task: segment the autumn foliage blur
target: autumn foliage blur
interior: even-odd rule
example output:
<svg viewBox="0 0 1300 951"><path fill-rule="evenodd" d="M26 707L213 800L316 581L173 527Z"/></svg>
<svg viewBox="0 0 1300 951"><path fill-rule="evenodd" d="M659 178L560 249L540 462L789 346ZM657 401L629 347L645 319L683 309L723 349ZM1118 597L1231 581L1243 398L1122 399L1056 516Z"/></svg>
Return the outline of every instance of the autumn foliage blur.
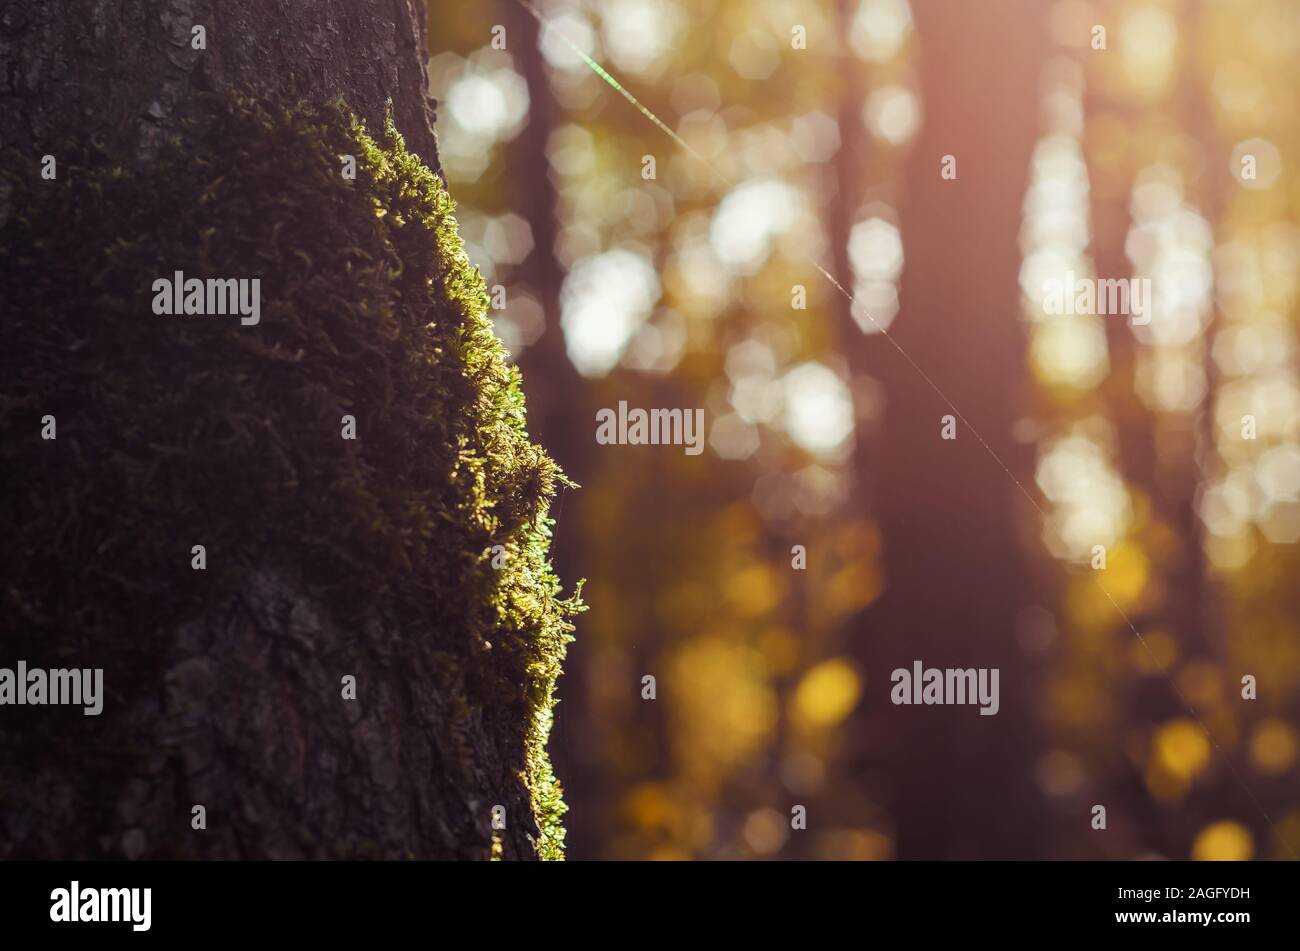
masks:
<svg viewBox="0 0 1300 951"><path fill-rule="evenodd" d="M439 148L471 259L500 293L495 326L523 370L531 432L582 487L556 500L558 573L587 579L587 603L562 681L552 751L568 803L569 855L576 858L1295 858L1300 849L1300 553L1300 397L1295 326L1300 312L1300 180L1284 160L1300 151L1300 5L1286 0L771 0L535 0L546 29L516 0L479 4L431 0L431 91L438 100ZM1001 668L1002 712L891 706L889 672L916 659L939 665ZM1164 296L1155 320L1045 313L1039 291L1044 275L1067 270L1083 278L1149 278ZM595 411L618 404L705 409L707 450L596 444ZM688 145L677 144L574 51L587 53ZM944 415L957 414L957 440L939 439ZM793 806L807 807L808 829L791 830ZM956 180L940 177L942 156L956 157ZM643 676L656 677L656 699L642 699ZM1092 828L1096 804L1107 807L1107 829Z"/></svg>

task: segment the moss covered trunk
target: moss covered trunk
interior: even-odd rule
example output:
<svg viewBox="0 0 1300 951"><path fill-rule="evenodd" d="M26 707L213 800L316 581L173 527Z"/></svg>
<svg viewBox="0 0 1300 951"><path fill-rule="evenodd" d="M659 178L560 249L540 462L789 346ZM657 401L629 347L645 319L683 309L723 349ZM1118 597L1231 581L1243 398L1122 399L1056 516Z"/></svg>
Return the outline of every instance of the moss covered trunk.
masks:
<svg viewBox="0 0 1300 951"><path fill-rule="evenodd" d="M562 600L549 561L548 502L562 474L526 434L520 382L491 330L482 278L465 257L438 169L425 76L424 6L415 0L260 0L234 4L122 1L0 5L0 313L7 339L0 362L0 669L103 669L102 713L13 696L31 685L0 679L0 858L559 857L563 806L545 752L553 688L578 599ZM201 294L174 313L157 283L181 272L185 281L260 281L258 320L214 314Z"/></svg>

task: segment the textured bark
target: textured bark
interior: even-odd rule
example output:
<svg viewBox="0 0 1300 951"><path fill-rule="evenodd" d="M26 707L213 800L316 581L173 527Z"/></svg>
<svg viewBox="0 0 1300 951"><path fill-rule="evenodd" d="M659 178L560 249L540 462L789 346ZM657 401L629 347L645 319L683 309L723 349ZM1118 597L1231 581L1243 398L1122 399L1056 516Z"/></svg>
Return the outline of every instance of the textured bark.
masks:
<svg viewBox="0 0 1300 951"><path fill-rule="evenodd" d="M324 103L342 94L372 130L380 127L388 99L392 99L395 120L411 151L418 153L431 168L438 169L433 104L426 94L425 5L419 0L120 0L37 0L4 0L0 9L0 141L23 148L38 148L57 121L71 113L90 137L125 156L148 147L197 92L244 86L259 93ZM206 51L192 48L192 29L197 24L206 28Z"/></svg>
<svg viewBox="0 0 1300 951"><path fill-rule="evenodd" d="M281 559L260 566L225 608L167 631L165 651L138 670L105 671L105 714L95 718L64 710L6 708L0 721L0 857L57 858L379 858L535 858L538 829L525 771L522 716L515 706L478 700L483 673L458 664L438 643L458 632L404 628L387 615L381 595L361 632L338 622L324 595ZM266 0L244 3L128 2L5 3L0 9L0 133L6 147L32 151L35 167L43 141L70 118L124 164L149 162L151 146L199 93L237 87L276 97L325 103L341 95L372 129L380 127L388 99L409 148L437 170L432 104L426 95L424 9L420 0ZM4 618L0 666L12 665L30 639L19 617ZM52 565L69 600L77 596L83 575L104 565ZM357 677L357 702L340 702L340 675ZM207 26L207 52L190 49L190 25ZM192 806L206 808L206 830L191 829ZM504 806L507 828L493 832L490 810ZM258 551L258 525L246 525L249 551ZM113 632L125 644L146 634L142 630ZM94 665L90 658L63 658L64 666ZM487 644L481 664L493 664L492 645Z"/></svg>
<svg viewBox="0 0 1300 951"><path fill-rule="evenodd" d="M488 858L491 852L490 808L500 803L512 821L502 833L502 858L534 858L528 825L516 820L532 812L513 757L501 747L502 725L490 712L459 707L465 674L382 618L373 618L364 637L340 624L293 572L264 570L224 612L176 630L169 654L160 660L161 677L122 685L119 668L107 671L105 714L84 720L77 710L58 713L68 727L56 748L32 749L14 735L0 735L0 785L5 789L0 853L21 858ZM46 710L7 708L9 725L21 732ZM340 670L357 677L358 702L340 702ZM193 805L206 809L206 830L191 829ZM393 649L380 653L373 646L386 641Z"/></svg>

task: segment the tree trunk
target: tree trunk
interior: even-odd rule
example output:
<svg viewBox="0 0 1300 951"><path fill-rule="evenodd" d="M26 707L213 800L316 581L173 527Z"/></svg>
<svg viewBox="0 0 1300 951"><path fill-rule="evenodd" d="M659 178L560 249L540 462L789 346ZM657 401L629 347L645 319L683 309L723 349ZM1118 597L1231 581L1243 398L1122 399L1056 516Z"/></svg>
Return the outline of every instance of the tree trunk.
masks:
<svg viewBox="0 0 1300 951"><path fill-rule="evenodd" d="M1044 45L1041 4L1027 0L978 3L928 1L913 5L921 64L923 128L911 153L907 203L902 219L905 261L900 288L901 311L889 332L951 402L951 406L886 339L874 340L874 362L888 399L878 457L880 511L886 550L886 593L866 612L862 647L868 678L878 684L864 713L893 738L895 749L886 768L895 785L898 858L1031 858L1040 854L1033 817L1034 683L1015 636L1018 613L1029 601L1016 528L1025 502L1012 479L981 443L972 425L1022 484L1032 486L1026 450L1011 439L1018 388L1024 384L1024 346L1019 322L1018 233L1038 110L1037 78ZM928 668L1000 668L1000 711L983 717L974 706L895 706L889 701L891 672L919 660ZM942 439L942 418L958 412L956 439ZM945 154L956 158L956 180L940 177Z"/></svg>
<svg viewBox="0 0 1300 951"><path fill-rule="evenodd" d="M426 92L425 5L419 0L5 3L0 11L0 256L15 267L0 283L16 339L0 360L0 667L103 668L102 715L85 717L79 708L8 707L0 714L0 858L533 858L558 856L560 803L543 746L570 604L557 601L540 525L557 472L521 429L522 404L489 330L481 278L458 254L460 245L438 180L408 163L394 144L384 155L340 146L347 127L321 146L284 117L298 109L325 116L338 97L380 140L388 101L396 128L426 165L438 171L432 103ZM263 273L262 322L255 327L149 315L148 280L157 273L122 263L275 261ZM192 168L214 170L174 228L155 196ZM115 197L114 173L148 183L138 217ZM268 136L254 144L211 132L218 118ZM363 172L350 182L335 163L339 151L357 151ZM340 411L356 417L357 442L340 441ZM191 543L208 539L206 570L192 570ZM41 442L44 406L58 421L57 439ZM44 153L59 159L57 178L39 176ZM94 179L102 211L90 192L60 199ZM192 26L203 25L207 49L194 49Z"/></svg>
<svg viewBox="0 0 1300 951"><path fill-rule="evenodd" d="M60 119L75 117L87 139L102 140L108 150L126 156L148 151L176 114L185 112L197 92L242 87L267 96L325 102L342 95L372 130L381 127L387 100L392 99L395 121L409 148L438 170L433 104L426 94L425 4L419 0L271 0L221 4L208 0L185 3L163 0L97 0L81 3L58 0L36 4L7 0L0 7L0 58L6 77L0 92L0 141L23 148L38 146ZM203 27L205 49L196 49L195 27Z"/></svg>

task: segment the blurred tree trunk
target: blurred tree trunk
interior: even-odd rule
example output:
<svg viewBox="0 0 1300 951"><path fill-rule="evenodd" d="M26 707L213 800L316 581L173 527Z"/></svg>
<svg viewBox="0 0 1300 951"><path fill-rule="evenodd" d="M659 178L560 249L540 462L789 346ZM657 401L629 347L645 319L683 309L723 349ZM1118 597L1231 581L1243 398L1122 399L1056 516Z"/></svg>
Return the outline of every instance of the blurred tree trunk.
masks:
<svg viewBox="0 0 1300 951"><path fill-rule="evenodd" d="M1017 532L1028 504L1004 468L981 444L972 425L1021 484L1033 490L1028 451L1011 437L1026 379L1020 309L1018 232L1031 152L1036 139L1045 6L1035 0L1002 0L976 4L955 0L913 3L921 62L923 126L909 156L910 174L902 227L905 261L900 290L901 309L890 335L934 383L934 387L884 338L871 339L873 361L888 401L874 467L880 478L876 500L885 539L886 593L867 611L860 634L870 698L863 714L894 741L887 773L893 780L898 858L1036 858L1041 852L1034 783L1036 680L1017 642L1017 618L1031 598ZM1000 668L1000 711L983 717L975 706L895 706L889 701L891 672L919 660L928 668ZM955 440L941 439L942 417L957 413L933 388L937 386L971 425L957 418ZM955 156L957 179L944 181L939 172L944 155Z"/></svg>
<svg viewBox="0 0 1300 951"><path fill-rule="evenodd" d="M868 141L861 111L867 92L862 76L862 63L846 44L858 4L853 0L837 0L837 23L842 41L837 78L840 86L837 120L839 146L830 170L833 183L833 200L828 211L828 230L831 240L832 273L841 286L851 292L855 281L849 254L849 237L861 204L862 168L866 164ZM852 301L838 290L831 290L831 305L834 311L835 336L854 376L865 371L864 333L854 319ZM855 493L860 496L865 475L871 471L869 440L863 437L859 428L854 457Z"/></svg>
<svg viewBox="0 0 1300 951"><path fill-rule="evenodd" d="M527 84L529 98L528 121L508 152L512 205L528 222L534 242L532 251L512 274L513 282L532 291L542 305L545 321L543 333L524 352L519 363L526 379L531 375L540 378L542 384L529 391L529 408L532 427L539 440L575 480L580 482L588 445L595 441L579 437L573 421L580 406L572 402L583 394L583 383L568 357L561 322L560 293L565 273L557 255L559 197L553 180L547 151L557 107L541 52L538 22L515 0L504 0L501 13L518 67Z"/></svg>
<svg viewBox="0 0 1300 951"><path fill-rule="evenodd" d="M430 632L388 628L380 616L366 635L337 623L316 591L290 571L266 564L229 610L174 629L158 675L108 671L105 717L77 721L75 733L36 762L25 762L23 736L1 732L0 857L82 858L89 857L313 858L343 855L408 858L535 858L536 821L523 775L523 724L510 722L508 709L466 708L447 684L473 683L485 673L468 665L428 682L414 665L400 678L372 648L376 637L400 654ZM128 167L149 162L150 149L203 92L245 87L270 98L327 104L339 96L378 133L389 101L408 148L438 170L433 104L427 94L424 2L420 0L266 0L233 4L55 0L37 4L5 1L0 7L0 55L6 81L0 95L0 140L37 166L46 137L71 124ZM357 703L340 713L340 661L359 682ZM191 833L191 803L206 804L208 831ZM506 807L507 827L493 834L490 811L496 803ZM205 27L206 50L192 48L195 25ZM256 524L247 526L250 549L259 536ZM64 565L67 574L87 570L85 565ZM484 668L500 659L484 653Z"/></svg>
<svg viewBox="0 0 1300 951"><path fill-rule="evenodd" d="M1204 559L1204 528L1196 507L1197 494L1215 452L1213 409L1219 376L1211 352L1216 311L1212 310L1204 335L1205 396L1197 406L1186 412L1161 412L1146 406L1138 392L1138 359L1142 348L1125 318L1105 320L1111 368L1105 385L1111 418L1119 438L1121 474L1149 504L1153 521L1165 531L1148 533L1148 541L1160 545L1152 561L1163 597L1132 621L1139 631L1157 627L1174 633L1184 661L1208 657L1222 660L1223 606ZM1129 199L1136 173L1160 160L1149 142L1146 151L1136 153L1116 181L1092 182L1093 247L1098 278L1124 279L1134 275L1124 248L1130 224ZM1229 148L1220 136L1191 43L1185 50L1180 79L1170 100L1154 107L1179 119L1198 149L1200 168L1219 168L1227 165ZM1134 808L1146 808L1143 846L1161 854L1178 854L1195 830L1163 814L1144 790ZM1128 698L1130 718L1151 723L1186 713L1186 704L1168 681ZM1225 200L1226 176L1203 174L1186 184L1187 201L1214 226L1218 224ZM1144 127L1150 116L1091 87L1085 100L1086 122L1117 115L1132 129ZM1182 18L1188 34L1194 37L1204 16L1204 5L1195 1L1187 5ZM1240 813L1255 823L1257 837L1265 838L1268 830L1247 798ZM1202 795L1241 795L1240 785L1225 780L1221 789L1202 789ZM1151 318L1157 324L1162 317L1158 308Z"/></svg>
<svg viewBox="0 0 1300 951"><path fill-rule="evenodd" d="M1170 532L1173 544L1157 558L1169 591L1178 593L1133 622L1141 628L1143 623L1171 626L1189 656L1214 651L1218 624L1214 593L1206 575L1202 550L1203 528L1195 507L1204 458L1213 452L1212 407L1216 371L1207 351L1204 366L1208 385L1205 399L1188 413L1159 413L1146 406L1137 390L1140 346L1126 318L1105 318L1110 371L1104 385L1110 418L1116 430L1122 476L1149 502L1153 513ZM1095 265L1098 279L1129 279L1134 269L1124 250L1131 219L1128 210L1133 173L1117 181L1092 182L1090 204ZM1180 115L1202 151L1205 165L1226 161L1224 144L1218 140L1210 109L1200 91L1200 78L1193 63L1186 63L1177 97L1165 106ZM1142 114L1107 100L1100 92L1090 90L1085 99L1085 116L1089 122L1114 110L1133 128L1143 121ZM1223 197L1214 176L1206 176L1209 183L1200 192L1189 183L1189 198L1213 224ZM1134 173L1158 160L1154 154L1138 154L1128 172ZM1175 699L1149 690L1147 700L1166 705ZM1197 5L1186 10L1188 23L1196 22Z"/></svg>
<svg viewBox="0 0 1300 951"><path fill-rule="evenodd" d="M510 205L528 221L533 241L533 251L512 271L512 286L530 291L543 307L544 329L518 360L525 383L531 433L576 484L588 484L594 467L594 405L586 385L568 357L561 319L560 294L566 272L556 253L559 231L559 197L547 153L558 107L541 47L538 21L515 0L501 0L499 17L505 26L515 64L527 84L529 103L527 123L508 149ZM600 811L605 804L599 794L597 765L592 758L603 742L589 702L589 652L580 648L572 651L566 667L564 702L558 706L552 745L569 803L592 819L570 831L569 845L578 856L599 855L600 843L586 831L601 827ZM582 577L590 572L581 562L583 525L575 519L565 531L556 530L552 550L556 566L562 577ZM557 515L568 490L562 488L556 505Z"/></svg>

